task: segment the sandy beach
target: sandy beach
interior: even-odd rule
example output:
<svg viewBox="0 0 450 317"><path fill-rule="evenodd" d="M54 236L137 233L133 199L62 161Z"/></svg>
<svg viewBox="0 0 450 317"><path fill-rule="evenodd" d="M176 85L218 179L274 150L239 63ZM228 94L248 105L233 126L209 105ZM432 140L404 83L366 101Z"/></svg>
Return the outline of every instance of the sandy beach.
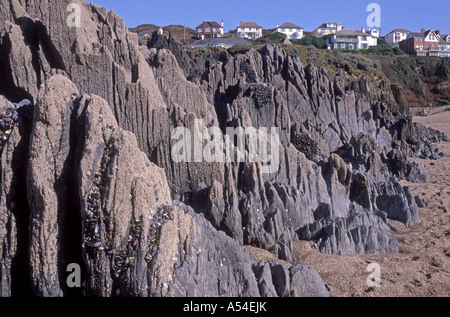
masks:
<svg viewBox="0 0 450 317"><path fill-rule="evenodd" d="M312 248L314 242L300 241L294 242L294 253L299 263L315 268L336 297L450 297L450 157L436 161L416 159L413 160L424 165L424 169L428 176L429 182L425 184L416 184L403 182L403 186L409 186L414 196L418 195L428 202L428 206L419 209L421 222L417 227L407 228L401 223L396 221L390 221L398 230L391 232L391 236L399 241L400 249L398 254L376 255L359 254L344 256L338 256L323 254ZM426 117L416 117L414 120L450 135L450 111ZM366 281L370 273L365 271L370 263L378 263L381 268L381 288L369 288ZM253 248L247 248L257 260L270 259L269 253ZM442 143L439 148L450 156L450 143Z"/></svg>

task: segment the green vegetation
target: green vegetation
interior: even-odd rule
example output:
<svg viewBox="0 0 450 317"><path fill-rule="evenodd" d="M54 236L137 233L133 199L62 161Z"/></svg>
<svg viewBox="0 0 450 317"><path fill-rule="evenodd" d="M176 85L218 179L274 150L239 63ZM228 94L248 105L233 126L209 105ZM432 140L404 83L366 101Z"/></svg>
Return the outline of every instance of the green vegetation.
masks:
<svg viewBox="0 0 450 317"><path fill-rule="evenodd" d="M388 78L393 82L397 82L407 87L414 93L419 96L425 96L424 86L423 82L415 71L413 64L413 60L409 58L405 59L401 59L395 60L392 64L392 71L387 74Z"/></svg>
<svg viewBox="0 0 450 317"><path fill-rule="evenodd" d="M165 36L171 33L173 37L177 40L181 42L185 42L190 43L194 42L199 39L196 36L196 31L190 28L179 25L171 25L163 27ZM139 26L135 28L131 28L130 31L134 33L149 32L154 33L152 32L158 31L160 27L156 25L152 24L145 24ZM142 38L141 43L145 42Z"/></svg>
<svg viewBox="0 0 450 317"><path fill-rule="evenodd" d="M286 38L286 34L285 36L284 34L277 32L273 33L268 33L259 38L255 40L252 40L252 43L257 45L272 44L282 44Z"/></svg>
<svg viewBox="0 0 450 317"><path fill-rule="evenodd" d="M319 38L313 37L312 36L306 37L300 40L291 40L292 44L297 45L308 46L313 46L318 49L327 49L327 40L331 38L334 35L327 35Z"/></svg>
<svg viewBox="0 0 450 317"><path fill-rule="evenodd" d="M309 42L304 41L302 45L279 45L288 55L297 55L304 66L310 64L324 69L331 74L340 71L356 77L363 76L373 81L387 80L394 84L399 85L403 88L406 100L411 106L421 106L425 104L436 105L448 104L450 100L450 58L408 56L398 49L388 46L382 41L370 50L356 51L317 49L315 45L305 46ZM232 56L245 54L252 49L261 50L264 45L258 44L246 46L235 46L227 51Z"/></svg>
<svg viewBox="0 0 450 317"><path fill-rule="evenodd" d="M262 46L250 45L252 46L244 45L236 45L228 49L228 53L232 56L234 56L242 54L246 54L251 48L260 49L261 47Z"/></svg>
<svg viewBox="0 0 450 317"><path fill-rule="evenodd" d="M383 39L378 39L378 45L376 46L369 47L368 49L354 50L339 50L343 52L353 53L357 53L367 55L377 55L388 56L401 55L405 55L405 54L401 49L397 47L393 47L386 43L387 42Z"/></svg>

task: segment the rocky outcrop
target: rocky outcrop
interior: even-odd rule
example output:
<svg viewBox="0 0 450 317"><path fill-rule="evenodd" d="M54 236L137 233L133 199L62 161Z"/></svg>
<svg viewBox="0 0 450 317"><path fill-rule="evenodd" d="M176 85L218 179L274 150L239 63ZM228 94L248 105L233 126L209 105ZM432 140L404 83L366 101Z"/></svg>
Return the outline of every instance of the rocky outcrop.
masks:
<svg viewBox="0 0 450 317"><path fill-rule="evenodd" d="M330 74L311 65L303 67L297 57L287 55L281 48L267 46L258 51L252 48L244 55L217 59L212 66L209 59L214 53L202 60L193 52L184 52L168 38L154 35L147 60L158 75L168 67L199 64L198 69L204 69L204 74L191 80L198 83L210 102L214 103L219 124L222 129L241 127L279 127L280 132L282 159L277 174L263 175L259 164L225 165L209 178L199 180L196 175L186 174L191 187L177 187L176 191L198 211L203 212L215 227L226 232L242 243L260 246L287 260L292 260L290 244L296 238L316 240L321 251L342 254L358 252L398 252L398 243L388 238L388 231L394 229L387 219L401 220L409 227L419 223L417 208L408 190L399 184L402 178L418 182L426 181L426 177L416 164L408 162L407 157L419 153L408 141L415 135L416 127L406 115L407 110L399 88L382 82L372 82L364 78L352 78L342 73ZM171 56L166 47L174 52L169 63L161 62L157 55ZM179 87L186 81L180 73L171 83ZM160 83L160 89L169 95L172 87ZM168 170L173 168L160 160L156 163ZM433 153L431 142L424 146ZM204 68L205 59L211 67ZM210 118L202 117L206 121L211 122ZM185 112L193 107L184 107ZM194 184L203 184L196 188Z"/></svg>
<svg viewBox="0 0 450 317"><path fill-rule="evenodd" d="M41 84L55 74L61 74L72 80L79 90L89 94L95 94L106 100L111 107L120 126L136 135L140 147L148 154L152 131L152 111L165 106L151 70L139 50L137 35L128 31L122 18L118 17L115 13L81 0L43 1L8 0L0 3L0 38L1 54L0 94L17 103L25 97L36 103ZM68 8L69 4L79 5L80 27L72 26L67 22L73 20L73 9Z"/></svg>
<svg viewBox="0 0 450 317"><path fill-rule="evenodd" d="M261 282L257 277L256 266L249 253L234 240L213 228L205 218L181 203L172 203L165 172L150 162L145 154L139 150L135 136L119 127L107 102L96 95L80 95L75 85L64 76L55 75L42 85L34 110L33 121L27 119L25 109L17 109L17 127L13 127L2 156L2 193L8 193L8 197L2 197L2 219L8 226L2 226L1 236L4 256L1 260L2 274L1 284L2 296L24 294L16 285L18 277L10 273L21 268L31 273L27 282L32 295L54 297L78 293L90 296L272 296L303 295L330 296L329 292L315 271L303 267L285 268L286 274L294 276L285 281L283 286L294 293L271 293L275 283ZM29 240L18 243L17 238L23 229L14 212L21 207L15 201L21 186L26 190L24 196L29 214ZM85 283L81 289L70 289L66 283L67 268L72 262L81 265ZM13 176L18 163L28 167L23 179L14 181ZM4 111L15 117L16 109L2 96ZM27 138L26 133L20 134L21 129L28 131L29 149L20 146L20 137ZM30 258L14 264L10 259L19 260L19 245ZM271 261L269 269L280 264ZM14 157L9 156L13 151L21 151ZM9 118L4 115L3 123Z"/></svg>
<svg viewBox="0 0 450 317"><path fill-rule="evenodd" d="M312 239L323 253L344 254L357 252L380 253L398 252L398 243L389 237L390 219L398 220L409 226L417 225L419 220L415 201L408 189L400 185L401 177L419 182L427 179L418 166L408 162L408 156L437 157L435 142L446 137L412 124L400 88L339 72L331 74L312 65L303 66L297 56L290 56L279 47L269 46L232 56L224 52L210 55L203 50L187 52L171 38L153 36L150 48L138 46L137 36L129 33L122 19L105 9L81 1L39 1L9 0L0 4L0 105L1 184L0 209L0 295L29 294L40 296L82 295L100 296L329 296L330 292L314 270L297 264L287 268L276 262L254 263L244 244L266 249L282 259L295 262L291 243L296 239ZM207 162L203 159L175 162L172 149L179 141L173 137L174 128L187 128L192 131L239 129L272 127L278 130L279 145L272 138L268 147L281 158L270 162L251 160L251 143L246 139L243 143L244 162ZM66 283L67 265L79 263L85 285L71 290ZM79 4L81 23L78 28L67 24L69 3ZM270 173L263 173L268 163L276 165ZM214 135L204 133L201 146ZM195 145L195 140L186 140L185 144ZM26 98L31 101L12 105Z"/></svg>
<svg viewBox="0 0 450 317"><path fill-rule="evenodd" d="M150 267L150 287L149 291L152 296L201 297L207 296L220 297L224 296L229 297L247 296L254 297L294 296L298 297L315 296L330 296L330 291L323 283L315 270L297 264L288 269L284 266L274 261L268 262L253 263L250 255L235 241L226 236L223 232L216 231L203 216L195 214L192 209L185 206L181 203L176 203L175 210L172 214L173 219L163 227L160 247L161 251Z"/></svg>

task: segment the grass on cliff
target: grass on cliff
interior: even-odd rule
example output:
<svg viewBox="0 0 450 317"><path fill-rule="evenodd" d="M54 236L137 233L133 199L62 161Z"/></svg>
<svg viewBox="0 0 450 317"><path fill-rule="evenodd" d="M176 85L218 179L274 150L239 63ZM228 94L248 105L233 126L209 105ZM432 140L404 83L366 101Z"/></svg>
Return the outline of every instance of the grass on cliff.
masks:
<svg viewBox="0 0 450 317"><path fill-rule="evenodd" d="M256 45L275 44L282 44L285 40L287 35L277 32L273 33L270 33L266 34L259 38L255 40L252 40L252 43Z"/></svg>
<svg viewBox="0 0 450 317"><path fill-rule="evenodd" d="M377 63L372 62L369 57L360 54L348 53L337 51L332 51L324 49L318 49L314 46L307 47L303 45L280 45L285 52L290 55L297 55L304 66L311 64L325 69L330 72L335 72L341 69L351 75L359 76L364 74L373 80L381 79L385 79L385 77ZM261 45L243 46L236 46L229 49L228 51L230 55L235 56L240 54L244 54L251 49L261 50L264 45L260 44Z"/></svg>
<svg viewBox="0 0 450 317"><path fill-rule="evenodd" d="M332 51L324 49L318 49L313 45L308 46L302 45L285 45L277 44L290 55L297 55L304 66L311 64L326 69L330 74L339 71L343 71L350 75L358 77L364 75L370 80L387 80L402 87L407 101L411 106L438 105L450 104L450 58L418 57L406 55L397 55L385 56L374 54L363 54L353 51ZM234 56L247 53L251 49L261 50L265 44L254 44L250 46L235 46L226 51L229 55Z"/></svg>

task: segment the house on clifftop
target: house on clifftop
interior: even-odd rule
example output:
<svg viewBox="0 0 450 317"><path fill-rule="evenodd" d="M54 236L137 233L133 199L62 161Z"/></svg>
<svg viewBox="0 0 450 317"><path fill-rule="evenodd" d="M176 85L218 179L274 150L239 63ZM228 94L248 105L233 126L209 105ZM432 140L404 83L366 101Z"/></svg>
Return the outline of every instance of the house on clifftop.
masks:
<svg viewBox="0 0 450 317"><path fill-rule="evenodd" d="M236 45L241 45L245 46L253 44L252 43L244 39L238 38L210 38L206 39L203 39L192 44L192 48L197 48L218 47L222 47L226 49L228 49Z"/></svg>
<svg viewBox="0 0 450 317"><path fill-rule="evenodd" d="M379 33L366 32L364 26L361 31L354 30L350 29L343 29L337 32L333 37L328 40L328 49L333 50L337 49L358 50L363 49L367 49L372 46L376 46L378 43L378 37L372 34L377 34Z"/></svg>
<svg viewBox="0 0 450 317"><path fill-rule="evenodd" d="M343 23L329 22L328 23L324 23L315 30L312 32L312 36L317 37L322 37L326 35L334 34L342 30L343 29L342 24Z"/></svg>
<svg viewBox="0 0 450 317"><path fill-rule="evenodd" d="M263 36L263 28L256 23L254 22L240 22L240 24L237 29L236 35L238 38L257 39Z"/></svg>
<svg viewBox="0 0 450 317"><path fill-rule="evenodd" d="M296 25L295 24L286 22L287 23L284 23L280 26L276 25L276 32L278 32L286 35L289 40L302 39L304 35L303 32L303 28Z"/></svg>
<svg viewBox="0 0 450 317"><path fill-rule="evenodd" d="M404 29L398 28L397 28L386 35L385 38L386 42L391 45L396 45L407 38L410 33L412 33L413 32Z"/></svg>
<svg viewBox="0 0 450 317"><path fill-rule="evenodd" d="M224 23L222 19L222 23L221 25L214 21L210 21L206 22L204 21L196 28L197 34L197 36L202 38L209 37L216 38L223 37L224 33Z"/></svg>
<svg viewBox="0 0 450 317"><path fill-rule="evenodd" d="M432 29L428 30L422 29L420 33L410 33L407 38L399 43L400 48L406 53L411 55L422 56L435 56L448 57L450 52L450 51L446 50L447 45L445 45L446 41L446 37L441 35L440 31L436 31L436 32Z"/></svg>

